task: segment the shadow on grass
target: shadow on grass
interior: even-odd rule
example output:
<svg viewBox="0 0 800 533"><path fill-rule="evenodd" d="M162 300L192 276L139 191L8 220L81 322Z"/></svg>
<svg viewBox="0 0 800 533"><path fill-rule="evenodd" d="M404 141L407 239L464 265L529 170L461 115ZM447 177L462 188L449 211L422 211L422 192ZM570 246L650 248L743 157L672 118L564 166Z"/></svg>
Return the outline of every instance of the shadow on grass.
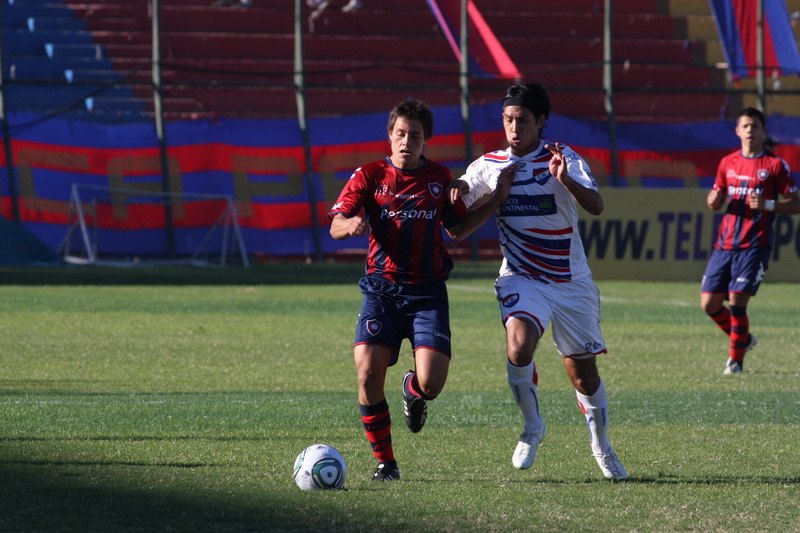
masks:
<svg viewBox="0 0 800 533"><path fill-rule="evenodd" d="M233 480L230 487L224 479L207 486L207 468L218 468L213 465L184 463L172 464L116 462L47 461L31 460L0 461L0 529L26 531L142 531L161 530L224 532L247 531L370 531L376 529L374 516L348 496L370 492L387 494L383 487L371 486L352 491L306 493L265 478L262 486L257 483L244 488ZM800 481L798 476L697 476L685 477L666 475L649 478L632 478L612 485L670 486L741 485L797 485ZM511 484L521 487L608 485L609 481L600 479L569 480L554 478L502 480L492 477L486 479L474 478L469 482L495 486ZM461 484L464 478L427 479L402 482L407 487L402 492L413 493L423 484ZM389 487L390 500L397 495L394 487ZM446 529L447 517L439 525ZM238 474L231 471L231 479Z"/></svg>
<svg viewBox="0 0 800 533"><path fill-rule="evenodd" d="M256 491L243 497L242 492L230 491L225 487L205 488L198 484L192 485L190 476L179 487L172 489L154 488L149 477L140 473L145 470L159 478L175 479L185 477L181 472L203 471L203 466L183 465L127 465L123 463L91 465L76 463L62 465L34 462L30 464L0 464L0 525L3 531L182 531L225 532L248 531L315 531L370 530L370 519L350 513L345 523L332 523L332 518L341 517L341 502L337 503L344 495L312 495L298 491Z"/></svg>

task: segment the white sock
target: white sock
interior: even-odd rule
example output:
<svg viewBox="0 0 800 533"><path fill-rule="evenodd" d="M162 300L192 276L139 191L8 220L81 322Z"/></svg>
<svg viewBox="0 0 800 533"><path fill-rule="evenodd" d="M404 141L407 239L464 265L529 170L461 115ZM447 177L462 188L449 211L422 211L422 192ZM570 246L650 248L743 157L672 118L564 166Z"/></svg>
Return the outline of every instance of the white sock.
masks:
<svg viewBox="0 0 800 533"><path fill-rule="evenodd" d="M524 431L530 433L541 433L544 429L544 422L539 411L539 407L537 387L533 382L534 370L534 364L533 362L523 367L514 366L510 361L507 361L507 370L508 380L513 396L523 415L524 421Z"/></svg>
<svg viewBox="0 0 800 533"><path fill-rule="evenodd" d="M605 385L601 379L600 385L596 392L591 396L587 396L582 394L576 390L576 395L581 409L584 414L590 434L591 444L593 453L602 453L610 448L610 443L608 437L607 399Z"/></svg>

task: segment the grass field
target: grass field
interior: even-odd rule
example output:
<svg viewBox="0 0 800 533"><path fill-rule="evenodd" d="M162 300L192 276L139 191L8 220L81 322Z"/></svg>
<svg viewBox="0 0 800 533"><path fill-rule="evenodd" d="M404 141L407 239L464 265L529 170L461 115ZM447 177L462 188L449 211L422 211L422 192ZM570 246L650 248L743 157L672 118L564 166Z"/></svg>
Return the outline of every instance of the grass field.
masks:
<svg viewBox="0 0 800 533"><path fill-rule="evenodd" d="M383 485L369 481L374 463L358 419L351 343L360 297L356 286L360 265L271 265L236 271L172 270L0 269L0 530L41 531L507 531L800 531L800 285L766 283L750 306L750 320L760 344L748 357L744 376L722 376L726 339L698 309L698 283L600 282L604 331L610 352L599 363L610 394L611 439L633 478L617 484L604 480L590 455L586 427L549 336L537 351L542 408L549 432L531 471L515 471L509 462L522 423L505 381L504 341L491 288L496 264L459 263L450 281L454 358L445 392L429 406L428 423L420 434L411 435L403 422L399 385L412 356L406 344L400 364L390 369L388 395L394 418L394 445L404 479ZM349 462L347 490L306 493L296 488L290 474L296 453L313 442L333 443Z"/></svg>

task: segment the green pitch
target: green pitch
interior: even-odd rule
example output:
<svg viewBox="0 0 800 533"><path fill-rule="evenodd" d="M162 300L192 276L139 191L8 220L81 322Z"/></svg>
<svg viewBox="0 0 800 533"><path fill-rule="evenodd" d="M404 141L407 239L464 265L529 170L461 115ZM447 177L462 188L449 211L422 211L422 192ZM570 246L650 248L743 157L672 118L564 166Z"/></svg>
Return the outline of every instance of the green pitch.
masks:
<svg viewBox="0 0 800 533"><path fill-rule="evenodd" d="M399 364L389 370L387 393L393 416L394 446L404 479L383 485L369 481L374 463L358 419L351 343L360 297L356 286L360 265L258 266L246 271L53 269L0 271L0 517L0 529L32 531L304 531L513 531L798 531L800 515L800 285L766 283L749 308L751 323L760 343L747 359L743 376L722 376L727 350L724 336L698 308L698 283L601 282L604 333L610 350L599 362L610 396L611 438L632 479L619 484L605 481L589 453L588 432L549 336L544 338L537 353L541 403L549 430L531 471L514 471L510 460L522 423L505 381L504 342L492 290L495 265L459 263L449 284L454 354L448 383L441 397L429 405L428 425L417 435L405 429L399 391L402 374L413 362L406 344ZM302 448L317 441L335 445L348 461L347 491L304 493L291 480L293 460Z"/></svg>

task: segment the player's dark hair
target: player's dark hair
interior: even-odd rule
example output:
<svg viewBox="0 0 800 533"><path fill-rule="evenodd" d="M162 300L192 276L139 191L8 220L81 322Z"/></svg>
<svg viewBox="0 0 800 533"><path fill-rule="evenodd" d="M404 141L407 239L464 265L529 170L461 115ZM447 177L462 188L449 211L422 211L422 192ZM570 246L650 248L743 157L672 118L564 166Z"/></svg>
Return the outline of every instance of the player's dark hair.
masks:
<svg viewBox="0 0 800 533"><path fill-rule="evenodd" d="M551 105L549 97L545 88L542 84L537 83L513 84L506 91L503 101L503 108L510 105L520 106L528 109L537 117L543 115L548 118L551 110Z"/></svg>
<svg viewBox="0 0 800 533"><path fill-rule="evenodd" d="M753 107L746 107L738 114L737 120L742 117L746 116L750 118L757 119L760 121L762 127L766 129L766 119L764 113L758 109Z"/></svg>
<svg viewBox="0 0 800 533"><path fill-rule="evenodd" d="M419 100L406 100L399 103L391 110L388 121L387 127L387 131L391 132L398 117L403 117L409 120L416 120L422 124L425 141L433 136L433 114L426 104Z"/></svg>

